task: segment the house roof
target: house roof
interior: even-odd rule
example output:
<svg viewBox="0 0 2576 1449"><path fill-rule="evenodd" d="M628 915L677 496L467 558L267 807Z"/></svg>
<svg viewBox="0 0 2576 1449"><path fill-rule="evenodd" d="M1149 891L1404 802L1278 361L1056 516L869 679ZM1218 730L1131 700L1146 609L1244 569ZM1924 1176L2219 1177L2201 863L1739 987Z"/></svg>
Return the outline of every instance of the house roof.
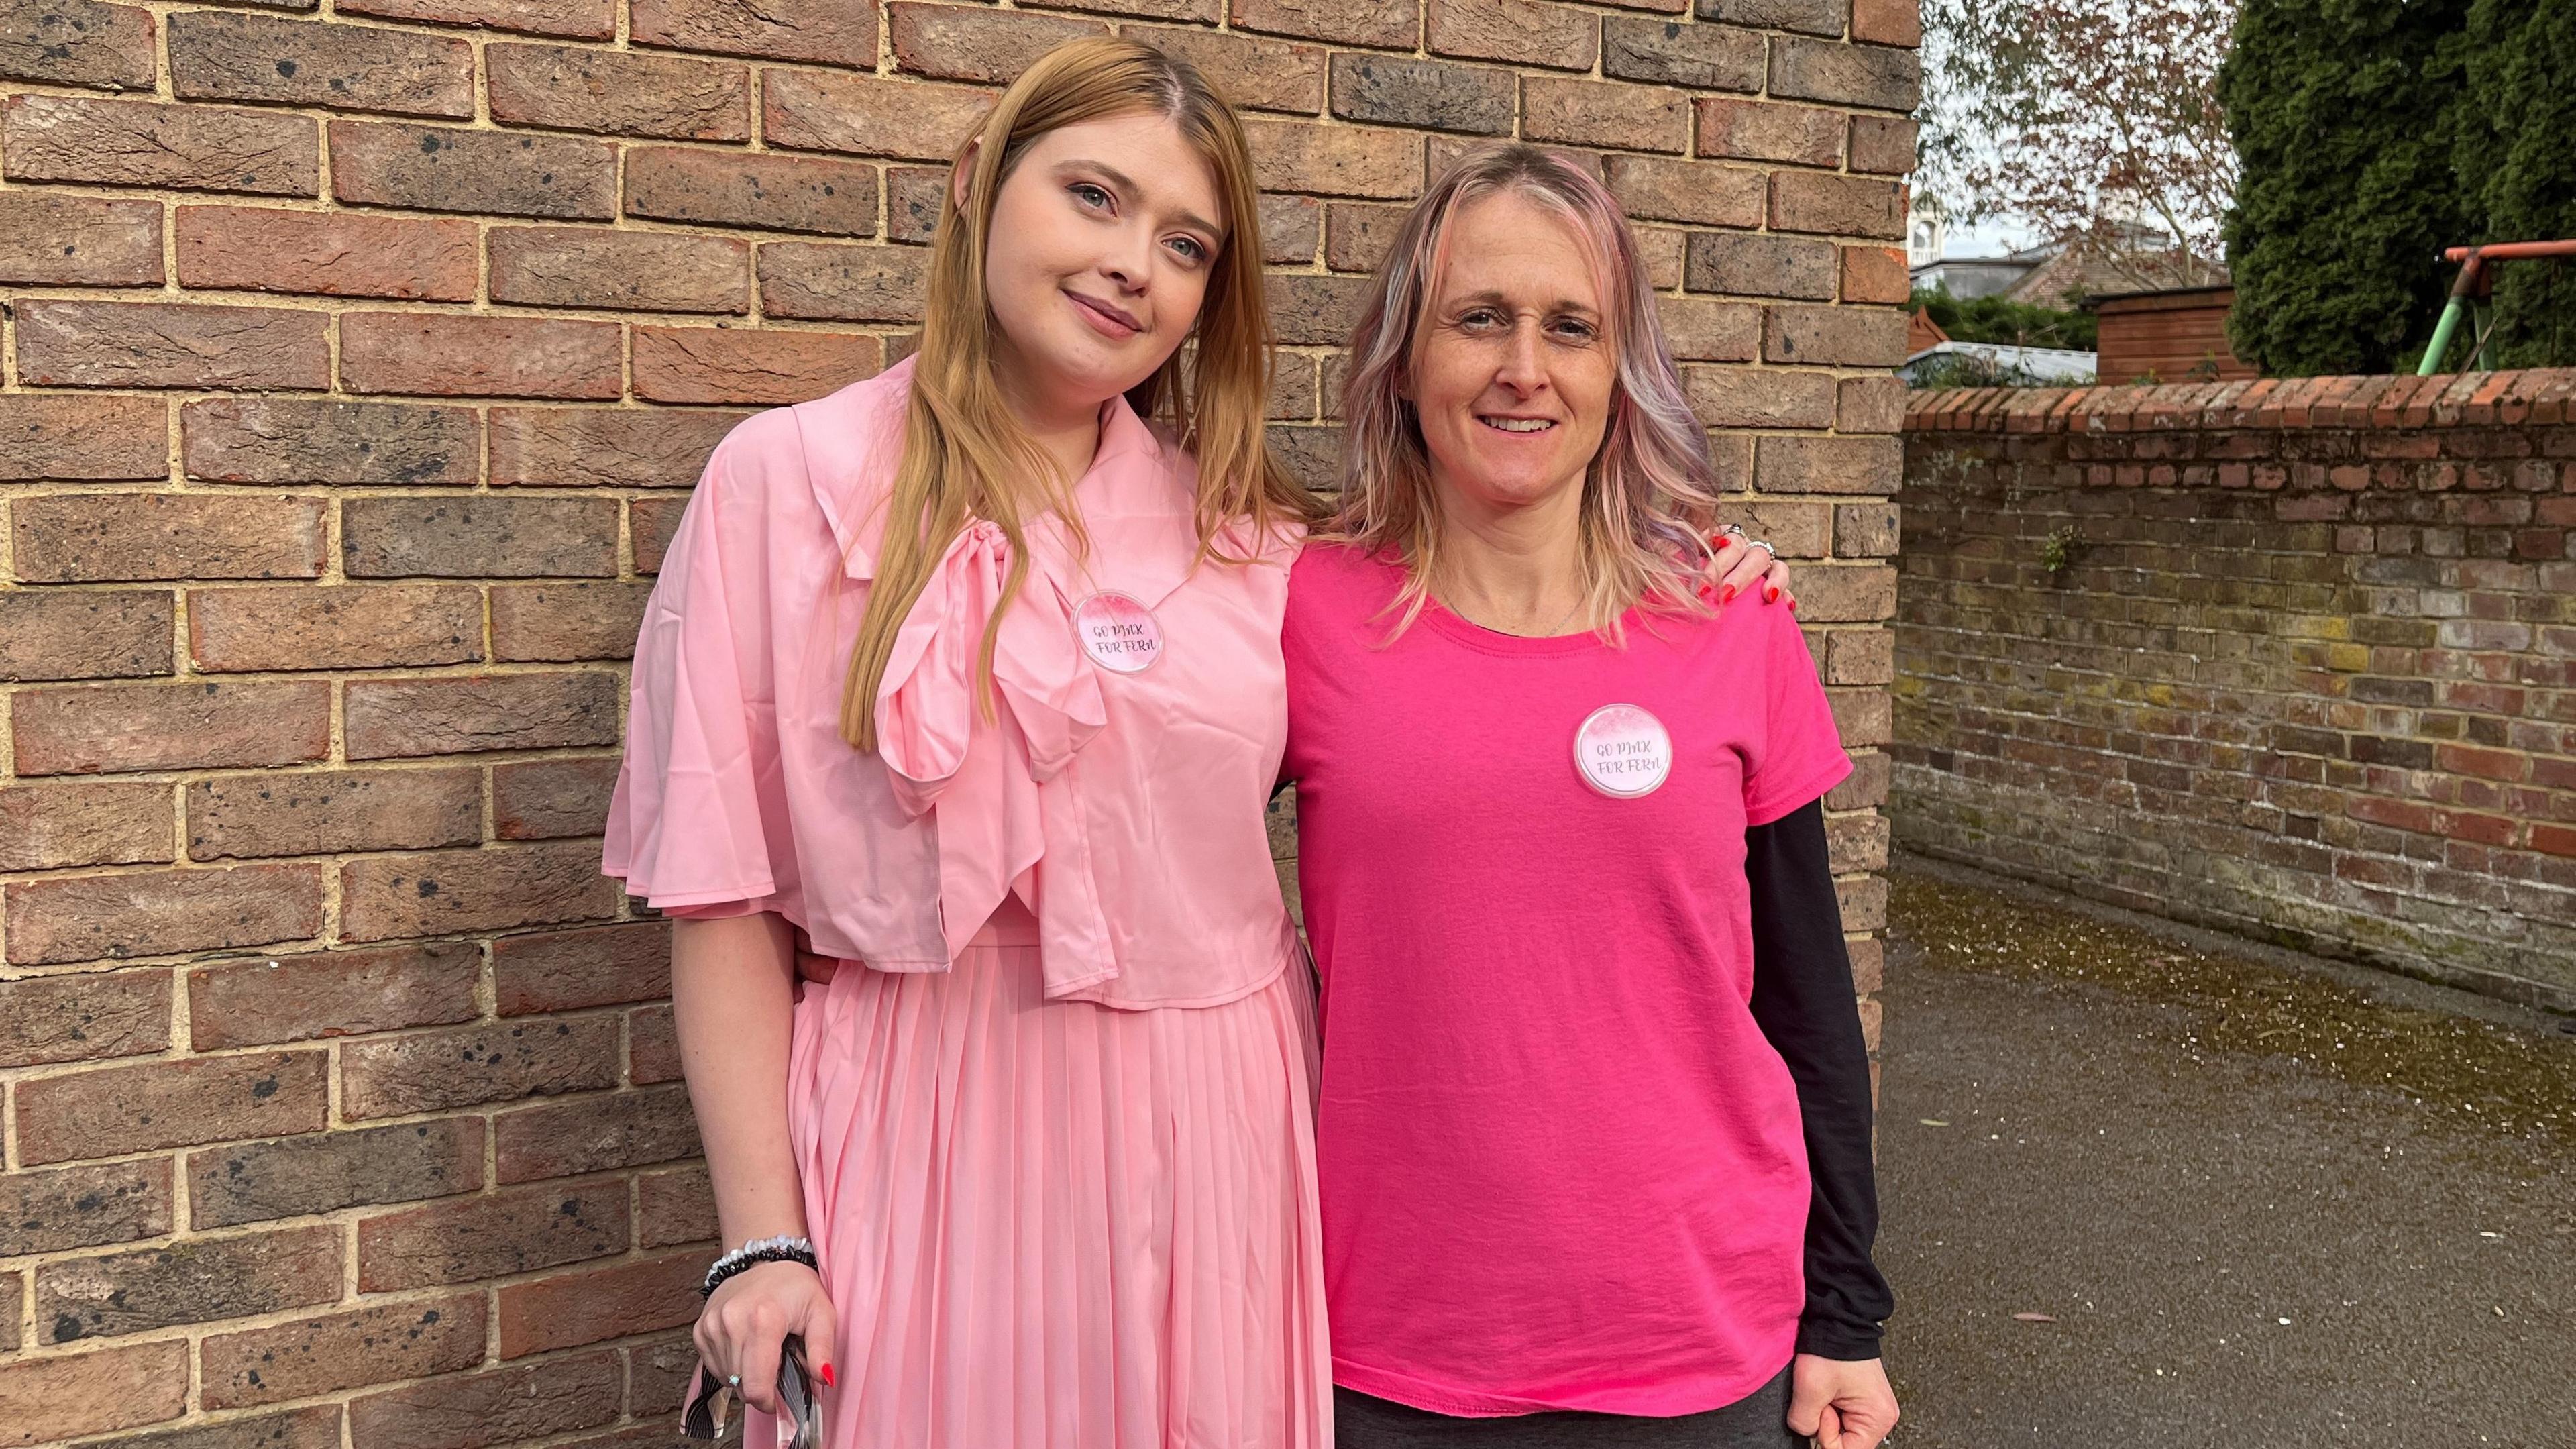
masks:
<svg viewBox="0 0 2576 1449"><path fill-rule="evenodd" d="M2082 305L2088 309L2099 309L2115 304L2130 304L2117 310L2146 310L2224 304L2232 299L2233 291L2232 281L2211 286L2182 288L2159 288L2090 295Z"/></svg>
<svg viewBox="0 0 2576 1449"><path fill-rule="evenodd" d="M2182 274L2182 259L2174 253L2131 253L2114 260L2086 246L2062 248L2004 292L2007 300L2046 306L2065 306L2082 299L2167 290ZM2225 270L2203 262L2198 269L2204 274L2214 274L2222 287L2228 283Z"/></svg>

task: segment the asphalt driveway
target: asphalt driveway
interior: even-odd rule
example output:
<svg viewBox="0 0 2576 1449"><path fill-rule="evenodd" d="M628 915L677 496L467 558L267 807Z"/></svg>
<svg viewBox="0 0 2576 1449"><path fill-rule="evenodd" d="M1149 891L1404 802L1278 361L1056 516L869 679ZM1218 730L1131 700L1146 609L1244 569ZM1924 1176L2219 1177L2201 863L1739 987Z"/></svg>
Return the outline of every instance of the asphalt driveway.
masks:
<svg viewBox="0 0 2576 1449"><path fill-rule="evenodd" d="M2015 1446L2576 1446L2576 1037L2541 1015L2064 902L1927 862L1900 862L1892 905L1880 1138L1884 1265L1899 1295L1888 1354L1906 1417L1891 1443L1909 1449Z"/></svg>

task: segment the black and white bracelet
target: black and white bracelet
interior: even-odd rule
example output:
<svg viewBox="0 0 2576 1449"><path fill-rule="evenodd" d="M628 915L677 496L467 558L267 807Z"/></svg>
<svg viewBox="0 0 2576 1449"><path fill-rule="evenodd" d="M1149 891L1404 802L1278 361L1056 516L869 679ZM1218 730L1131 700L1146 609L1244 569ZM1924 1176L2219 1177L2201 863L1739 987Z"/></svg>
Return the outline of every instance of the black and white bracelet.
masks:
<svg viewBox="0 0 2576 1449"><path fill-rule="evenodd" d="M817 1256L809 1239L801 1237L775 1236L751 1241L720 1256L709 1269L700 1288L701 1296L710 1296L727 1279L758 1264L783 1261L800 1263L809 1268L818 1268Z"/></svg>

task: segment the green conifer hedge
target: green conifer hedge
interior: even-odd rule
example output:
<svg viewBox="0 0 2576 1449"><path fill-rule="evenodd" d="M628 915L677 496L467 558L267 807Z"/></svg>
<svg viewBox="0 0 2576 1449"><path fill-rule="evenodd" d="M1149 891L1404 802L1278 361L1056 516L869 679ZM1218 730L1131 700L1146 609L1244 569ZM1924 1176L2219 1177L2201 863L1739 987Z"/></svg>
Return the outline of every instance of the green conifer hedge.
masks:
<svg viewBox="0 0 2576 1449"><path fill-rule="evenodd" d="M2436 251L2465 237L2467 212L2454 177L2450 111L2460 86L2445 41L2463 27L2470 0L2246 0L2218 85L2243 174L2224 233L2236 297L2229 328L2232 351L2270 375L2389 372L2428 341L2448 280Z"/></svg>
<svg viewBox="0 0 2576 1449"><path fill-rule="evenodd" d="M2467 85L2457 124L2455 163L2467 203L2482 219L2476 241L2576 239L2576 0L2477 0L2470 10L2462 46ZM2576 365L2576 260L2501 263L2494 277L2495 328L2489 358L2497 367Z"/></svg>
<svg viewBox="0 0 2576 1449"><path fill-rule="evenodd" d="M2473 242L2576 238L2576 0L2245 0L2218 90L2244 170L2225 236L2237 299L2229 324L2232 350L2270 374L2409 371L2422 355L2456 268L2438 258L2441 247ZM2496 365L2576 364L2576 264L2513 261L2496 272Z"/></svg>

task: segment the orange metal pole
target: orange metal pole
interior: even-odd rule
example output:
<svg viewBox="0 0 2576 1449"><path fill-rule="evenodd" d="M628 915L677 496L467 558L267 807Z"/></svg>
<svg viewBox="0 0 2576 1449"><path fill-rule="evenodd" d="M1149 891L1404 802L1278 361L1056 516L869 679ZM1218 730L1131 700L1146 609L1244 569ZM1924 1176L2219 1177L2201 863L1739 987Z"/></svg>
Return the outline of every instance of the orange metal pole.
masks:
<svg viewBox="0 0 2576 1449"><path fill-rule="evenodd" d="M2446 261L2462 262L2474 254L2490 260L2560 256L2576 256L2576 239L2569 240L2488 244L2479 246L2458 246L2446 248L2442 255Z"/></svg>

